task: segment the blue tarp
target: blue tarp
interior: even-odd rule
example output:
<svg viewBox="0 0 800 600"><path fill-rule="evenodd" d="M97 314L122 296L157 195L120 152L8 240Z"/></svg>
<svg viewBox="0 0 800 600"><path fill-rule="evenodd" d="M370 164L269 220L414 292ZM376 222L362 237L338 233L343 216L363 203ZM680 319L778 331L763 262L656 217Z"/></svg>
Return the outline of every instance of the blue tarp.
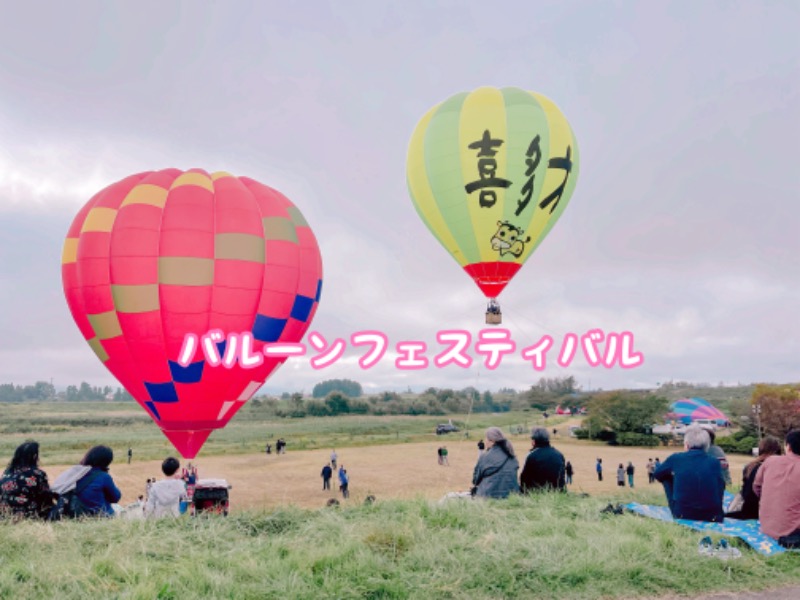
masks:
<svg viewBox="0 0 800 600"><path fill-rule="evenodd" d="M717 533L741 538L756 551L762 555L769 556L777 555L786 551L776 540L760 532L760 523L756 520L739 520L726 518L723 523L716 523L673 518L668 507L664 506L643 505L638 503L630 503L625 505L626 509L642 516L667 522L671 522L700 531ZM725 506L733 499L733 495L726 491L725 496Z"/></svg>

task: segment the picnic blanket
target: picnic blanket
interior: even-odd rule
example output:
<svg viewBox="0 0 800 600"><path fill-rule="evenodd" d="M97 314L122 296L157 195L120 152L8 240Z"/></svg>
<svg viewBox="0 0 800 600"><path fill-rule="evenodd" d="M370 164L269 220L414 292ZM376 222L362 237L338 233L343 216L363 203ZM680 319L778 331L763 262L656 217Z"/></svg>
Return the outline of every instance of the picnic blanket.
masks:
<svg viewBox="0 0 800 600"><path fill-rule="evenodd" d="M683 519L674 519L668 507L664 506L644 505L637 503L630 503L623 506L627 509L642 516L668 522L672 522L695 530L713 532L730 536L739 537L760 554L770 557L787 551L776 540L762 533L760 529L759 520L740 520L725 518L723 523L716 523ZM732 494L725 492L725 505L727 506L733 498Z"/></svg>

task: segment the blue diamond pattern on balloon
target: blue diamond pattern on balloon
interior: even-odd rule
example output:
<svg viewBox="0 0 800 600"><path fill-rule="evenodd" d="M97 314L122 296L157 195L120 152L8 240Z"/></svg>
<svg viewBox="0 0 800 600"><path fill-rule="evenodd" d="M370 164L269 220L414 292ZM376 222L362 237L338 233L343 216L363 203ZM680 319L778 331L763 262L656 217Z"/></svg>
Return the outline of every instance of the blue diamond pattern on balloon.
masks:
<svg viewBox="0 0 800 600"><path fill-rule="evenodd" d="M259 314L257 314L252 331L255 339L265 343L275 342L278 341L285 327L287 319L279 319Z"/></svg>
<svg viewBox="0 0 800 600"><path fill-rule="evenodd" d="M173 361L168 361L171 374L174 382L188 384L199 382L202 378L205 361L202 361L191 363L185 367Z"/></svg>
<svg viewBox="0 0 800 600"><path fill-rule="evenodd" d="M297 295L294 302L290 315L294 319L303 322L307 321L312 308L314 304L314 299L301 295Z"/></svg>
<svg viewBox="0 0 800 600"><path fill-rule="evenodd" d="M150 411L157 420L160 420L160 416L157 409L155 405L152 401L148 401L144 403Z"/></svg>
<svg viewBox="0 0 800 600"><path fill-rule="evenodd" d="M153 402L168 403L178 402L179 399L173 382L170 382L163 383L153 383L143 382Z"/></svg>

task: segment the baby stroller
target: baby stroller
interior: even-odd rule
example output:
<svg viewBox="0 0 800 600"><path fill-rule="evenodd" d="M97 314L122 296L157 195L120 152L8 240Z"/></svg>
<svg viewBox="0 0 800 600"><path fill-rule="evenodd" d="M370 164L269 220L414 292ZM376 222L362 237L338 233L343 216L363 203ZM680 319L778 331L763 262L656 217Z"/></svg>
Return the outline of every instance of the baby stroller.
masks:
<svg viewBox="0 0 800 600"><path fill-rule="evenodd" d="M220 514L227 517L229 508L229 491L231 487L225 479L201 479L197 481L191 503L192 513L195 516L201 513Z"/></svg>

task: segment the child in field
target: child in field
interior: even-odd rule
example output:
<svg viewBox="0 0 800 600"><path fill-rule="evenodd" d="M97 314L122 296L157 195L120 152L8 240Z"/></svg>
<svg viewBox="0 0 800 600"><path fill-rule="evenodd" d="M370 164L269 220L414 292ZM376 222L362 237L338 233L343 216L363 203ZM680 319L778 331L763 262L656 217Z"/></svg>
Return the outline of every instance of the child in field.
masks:
<svg viewBox="0 0 800 600"><path fill-rule="evenodd" d="M149 518L157 518L167 516L180 517L180 503L186 496L186 485L179 472L180 464L176 458L170 457L162 462L162 471L166 478L152 483L145 507L145 515Z"/></svg>
<svg viewBox="0 0 800 600"><path fill-rule="evenodd" d="M622 463L620 463L617 470L617 483L619 487L624 487L625 483L625 473L626 475L625 469Z"/></svg>

